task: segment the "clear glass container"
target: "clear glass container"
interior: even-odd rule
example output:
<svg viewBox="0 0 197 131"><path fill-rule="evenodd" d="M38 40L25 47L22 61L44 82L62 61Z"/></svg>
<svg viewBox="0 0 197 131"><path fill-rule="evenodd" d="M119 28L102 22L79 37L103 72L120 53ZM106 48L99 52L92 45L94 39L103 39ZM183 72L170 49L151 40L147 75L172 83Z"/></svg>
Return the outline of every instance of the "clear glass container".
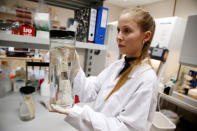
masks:
<svg viewBox="0 0 197 131"><path fill-rule="evenodd" d="M74 98L72 92L72 72L73 64L75 60L75 36L74 32L68 31L54 31L49 33L51 37L50 40L50 74L49 72L50 78L50 100L51 104L55 104L65 108L70 107L72 107L74 103Z"/></svg>
<svg viewBox="0 0 197 131"><path fill-rule="evenodd" d="M20 90L21 96L22 96L20 104L19 115L21 120L23 121L27 121L31 120L35 118L35 106L34 102L33 93L35 92L35 88L31 86L24 86L26 87L21 87Z"/></svg>

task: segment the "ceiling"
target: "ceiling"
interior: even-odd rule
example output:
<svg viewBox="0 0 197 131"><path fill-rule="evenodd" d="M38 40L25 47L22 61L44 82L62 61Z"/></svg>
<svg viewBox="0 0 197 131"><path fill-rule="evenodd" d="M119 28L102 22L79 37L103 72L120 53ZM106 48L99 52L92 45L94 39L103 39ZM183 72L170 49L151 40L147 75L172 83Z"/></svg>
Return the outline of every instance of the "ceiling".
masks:
<svg viewBox="0 0 197 131"><path fill-rule="evenodd" d="M130 8L138 6L140 6L153 3L156 2L161 1L163 0L105 0L106 3L108 3L118 6L125 8Z"/></svg>

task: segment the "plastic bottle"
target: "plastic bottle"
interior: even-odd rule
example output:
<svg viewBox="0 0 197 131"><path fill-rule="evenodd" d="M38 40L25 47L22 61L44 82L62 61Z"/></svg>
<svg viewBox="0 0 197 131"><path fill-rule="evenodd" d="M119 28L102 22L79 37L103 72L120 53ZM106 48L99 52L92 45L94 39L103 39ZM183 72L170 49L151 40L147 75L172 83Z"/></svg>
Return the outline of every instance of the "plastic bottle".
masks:
<svg viewBox="0 0 197 131"><path fill-rule="evenodd" d="M5 96L6 94L12 90L12 86L11 79L9 77L9 69L8 62L6 61L2 61L2 78L0 80L0 89L2 92L1 91L1 96Z"/></svg>
<svg viewBox="0 0 197 131"><path fill-rule="evenodd" d="M164 92L169 95L172 95L173 90L175 90L176 80L172 78L171 77L170 81L169 81L165 84L166 88L165 88Z"/></svg>

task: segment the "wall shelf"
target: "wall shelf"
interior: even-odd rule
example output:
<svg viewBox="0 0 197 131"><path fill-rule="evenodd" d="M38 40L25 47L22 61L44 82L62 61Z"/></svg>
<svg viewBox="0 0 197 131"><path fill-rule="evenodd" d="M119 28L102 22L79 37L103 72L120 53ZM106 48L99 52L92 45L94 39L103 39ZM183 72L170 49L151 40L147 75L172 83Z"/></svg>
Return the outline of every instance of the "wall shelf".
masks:
<svg viewBox="0 0 197 131"><path fill-rule="evenodd" d="M106 50L106 45L97 44L93 43L89 43L79 42L77 40L76 45L76 47L79 48L91 49L100 50Z"/></svg>
<svg viewBox="0 0 197 131"><path fill-rule="evenodd" d="M18 35L7 34L0 32L0 46L8 46L6 47L10 46L20 48L24 48L41 49L49 49L49 46L50 40L46 38L40 38L28 36L24 36ZM106 46L104 45L97 44L91 43L78 42L77 40L76 44L76 48L90 49L101 50L106 50Z"/></svg>
<svg viewBox="0 0 197 131"><path fill-rule="evenodd" d="M21 48L27 48L42 49L48 49L49 47L49 39L45 38L40 38L28 36L14 35L10 34L0 33L0 46L11 46Z"/></svg>
<svg viewBox="0 0 197 131"><path fill-rule="evenodd" d="M43 61L43 58L37 58L31 57L33 58L27 57L13 57L1 56L0 54L0 60L7 60L5 61L10 60L21 60L34 62L35 61L40 61L38 62Z"/></svg>

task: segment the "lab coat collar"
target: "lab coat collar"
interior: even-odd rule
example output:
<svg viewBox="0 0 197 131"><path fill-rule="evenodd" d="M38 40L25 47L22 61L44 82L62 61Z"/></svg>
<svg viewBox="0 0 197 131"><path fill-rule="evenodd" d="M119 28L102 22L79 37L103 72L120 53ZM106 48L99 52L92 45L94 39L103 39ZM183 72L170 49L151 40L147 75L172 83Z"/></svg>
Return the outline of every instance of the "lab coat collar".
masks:
<svg viewBox="0 0 197 131"><path fill-rule="evenodd" d="M147 70L151 69L151 67L148 63L148 59L146 59L141 62L143 63L139 65L133 68L133 69L128 76L128 78L133 78L140 75L141 74Z"/></svg>

